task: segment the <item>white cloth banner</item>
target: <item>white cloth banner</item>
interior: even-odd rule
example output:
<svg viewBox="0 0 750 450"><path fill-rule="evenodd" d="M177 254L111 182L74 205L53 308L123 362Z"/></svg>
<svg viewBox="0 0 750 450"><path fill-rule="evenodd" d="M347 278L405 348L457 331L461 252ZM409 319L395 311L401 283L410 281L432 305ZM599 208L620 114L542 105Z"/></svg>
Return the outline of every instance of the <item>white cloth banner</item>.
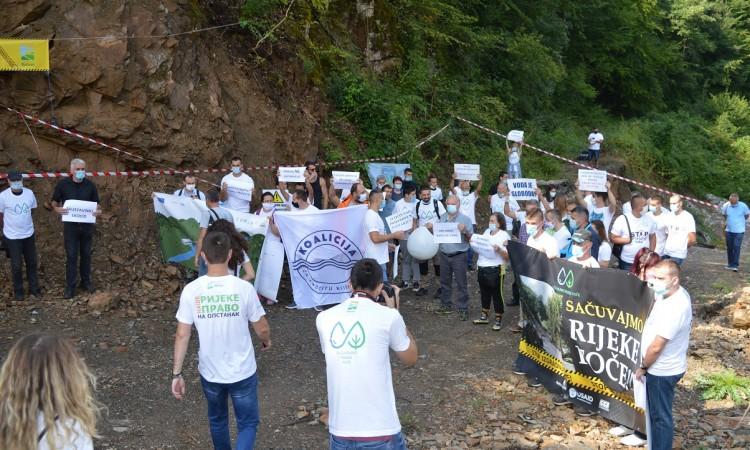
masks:
<svg viewBox="0 0 750 450"><path fill-rule="evenodd" d="M300 167L279 167L278 170L279 175L278 177L280 182L305 182L304 174L306 167L302 166Z"/></svg>
<svg viewBox="0 0 750 450"><path fill-rule="evenodd" d="M462 242L461 238L461 234L458 228L458 223L452 222L446 222L444 223L437 223L433 224L433 230L435 242L439 244L458 244Z"/></svg>
<svg viewBox="0 0 750 450"><path fill-rule="evenodd" d="M507 181L511 196L516 200L532 200L537 199L536 191L537 187L536 179L517 178L515 179L508 179Z"/></svg>
<svg viewBox="0 0 750 450"><path fill-rule="evenodd" d="M299 308L309 308L321 305L339 303L352 295L349 285L351 267L359 260L363 258L367 236L363 224L367 207L363 205L339 209L308 212L277 212L273 217L279 229L289 264L294 299Z"/></svg>
<svg viewBox="0 0 750 450"><path fill-rule="evenodd" d="M479 179L480 169L480 164L454 164L454 171L457 180L463 180L476 181Z"/></svg>
<svg viewBox="0 0 750 450"><path fill-rule="evenodd" d="M273 233L268 233L263 243L254 282L254 286L259 294L271 300L277 301L278 291L283 269L284 255L284 247L280 240Z"/></svg>
<svg viewBox="0 0 750 450"><path fill-rule="evenodd" d="M94 214L97 208L97 203L88 201L76 200L69 199L64 202L63 208L67 209L68 213L61 216L63 222L92 223L96 223L96 217Z"/></svg>
<svg viewBox="0 0 750 450"><path fill-rule="evenodd" d="M607 171L596 170L578 169L578 176L579 190L582 191L603 192L607 192Z"/></svg>

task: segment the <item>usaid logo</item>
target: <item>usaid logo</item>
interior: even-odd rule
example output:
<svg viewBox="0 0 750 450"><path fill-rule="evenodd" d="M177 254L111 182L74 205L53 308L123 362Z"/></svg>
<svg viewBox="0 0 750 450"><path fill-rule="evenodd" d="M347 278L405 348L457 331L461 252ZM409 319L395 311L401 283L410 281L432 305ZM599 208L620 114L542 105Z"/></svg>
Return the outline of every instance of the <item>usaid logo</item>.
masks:
<svg viewBox="0 0 750 450"><path fill-rule="evenodd" d="M305 281L313 292L320 294L336 294L350 292L348 285L352 266L363 257L361 250L351 240L341 233L333 230L320 230L312 233L301 239L295 251L295 258L291 269L299 274Z"/></svg>
<svg viewBox="0 0 750 450"><path fill-rule="evenodd" d="M570 398L579 400L590 405L592 404L594 399L591 395L585 394L587 393L577 391L574 387L571 387L568 392Z"/></svg>
<svg viewBox="0 0 750 450"><path fill-rule="evenodd" d="M559 285L564 286L568 288L572 288L575 282L574 274L572 270L566 270L563 266L560 270L557 276L557 281Z"/></svg>

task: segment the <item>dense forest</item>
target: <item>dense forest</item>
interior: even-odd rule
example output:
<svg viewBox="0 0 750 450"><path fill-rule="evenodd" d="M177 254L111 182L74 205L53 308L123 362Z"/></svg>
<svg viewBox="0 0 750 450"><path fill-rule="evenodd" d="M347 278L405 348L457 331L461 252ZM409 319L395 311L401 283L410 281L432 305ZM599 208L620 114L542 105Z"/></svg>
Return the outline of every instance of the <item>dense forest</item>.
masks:
<svg viewBox="0 0 750 450"><path fill-rule="evenodd" d="M528 142L572 158L585 148L585 138L591 127L598 126L606 136L605 153L624 162L627 175L699 195L710 193L725 196L732 191L750 195L750 106L746 97L750 87L750 1L744 0L247 0L242 11L243 26L252 35L255 60L268 64L280 57L299 57L308 78L326 92L335 109L324 125L334 137L320 151L325 158L334 159L353 154L372 156L391 155L408 147L449 120L454 113L502 131L524 128ZM492 176L506 164L502 141L454 122L455 127L410 158L420 175L440 168L438 162L481 162L486 176ZM554 177L563 175L560 162L528 153L524 165L529 176Z"/></svg>

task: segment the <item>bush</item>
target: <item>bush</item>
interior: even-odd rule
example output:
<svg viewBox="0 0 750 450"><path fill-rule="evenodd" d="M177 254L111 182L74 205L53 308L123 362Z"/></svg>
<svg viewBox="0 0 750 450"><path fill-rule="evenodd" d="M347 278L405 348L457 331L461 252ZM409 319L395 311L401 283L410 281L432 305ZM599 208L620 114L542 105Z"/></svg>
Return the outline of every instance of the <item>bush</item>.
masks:
<svg viewBox="0 0 750 450"><path fill-rule="evenodd" d="M729 399L738 405L746 403L750 400L750 378L739 376L733 370L730 369L710 374L704 374L699 376L696 381L699 388L703 390L702 396L704 400L722 400Z"/></svg>

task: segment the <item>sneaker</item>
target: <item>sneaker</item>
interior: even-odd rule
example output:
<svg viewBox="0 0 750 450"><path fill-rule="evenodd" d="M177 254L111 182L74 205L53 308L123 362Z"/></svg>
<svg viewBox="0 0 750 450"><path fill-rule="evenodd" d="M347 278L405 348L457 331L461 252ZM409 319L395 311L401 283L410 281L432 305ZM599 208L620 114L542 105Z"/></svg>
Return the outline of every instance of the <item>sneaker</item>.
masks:
<svg viewBox="0 0 750 450"><path fill-rule="evenodd" d="M442 288L438 288L433 297L433 298L438 299L439 299L442 293Z"/></svg>
<svg viewBox="0 0 750 450"><path fill-rule="evenodd" d="M412 286L412 289L415 294L419 292L420 290L420 286L419 282L415 281Z"/></svg>
<svg viewBox="0 0 750 450"><path fill-rule="evenodd" d="M516 363L514 363L512 368L512 372L517 375L525 375L528 373L518 367Z"/></svg>
<svg viewBox="0 0 750 450"><path fill-rule="evenodd" d="M459 310L459 320L464 321L466 321L468 318L468 311L466 310Z"/></svg>
<svg viewBox="0 0 750 450"><path fill-rule="evenodd" d="M567 405L572 403L568 397L564 394L557 394L555 395L554 395L552 400L553 400L554 405L558 406L562 406Z"/></svg>
<svg viewBox="0 0 750 450"><path fill-rule="evenodd" d="M647 440L640 437L635 433L634 433L624 437L620 440L620 443L626 446L633 447L642 447L647 444Z"/></svg>
<svg viewBox="0 0 750 450"><path fill-rule="evenodd" d="M492 330L495 331L499 331L502 329L501 324L501 319L496 319L492 327Z"/></svg>
<svg viewBox="0 0 750 450"><path fill-rule="evenodd" d="M527 386L532 388L536 388L542 386L541 382L536 378L534 377L527 379Z"/></svg>
<svg viewBox="0 0 750 450"><path fill-rule="evenodd" d="M610 435L617 437L623 437L629 435L633 433L633 430L627 427L623 426L617 426L612 428L608 431Z"/></svg>
<svg viewBox="0 0 750 450"><path fill-rule="evenodd" d="M574 411L577 416L584 417L590 417L596 415L596 412L577 405L574 407Z"/></svg>
<svg viewBox="0 0 750 450"><path fill-rule="evenodd" d="M315 306L314 309L314 310L318 312L322 312L323 310L323 308L319 306Z"/></svg>
<svg viewBox="0 0 750 450"><path fill-rule="evenodd" d="M415 291L415 295L419 297L425 296L428 292L426 288L422 287L421 287Z"/></svg>
<svg viewBox="0 0 750 450"><path fill-rule="evenodd" d="M517 324L515 324L510 327L510 331L514 333L521 333L523 330L523 328Z"/></svg>
<svg viewBox="0 0 750 450"><path fill-rule="evenodd" d="M451 314L453 311L451 307L449 307L441 305L435 311L436 314Z"/></svg>
<svg viewBox="0 0 750 450"><path fill-rule="evenodd" d="M738 268L737 267L733 267L731 270L735 272L738 272Z"/></svg>
<svg viewBox="0 0 750 450"><path fill-rule="evenodd" d="M489 322L487 315L488 314L482 313L478 319L473 320L473 324L478 325L484 324L488 324Z"/></svg>
<svg viewBox="0 0 750 450"><path fill-rule="evenodd" d="M410 287L410 283L406 281L402 281L399 285L400 288L403 289L408 289Z"/></svg>
<svg viewBox="0 0 750 450"><path fill-rule="evenodd" d="M71 289L65 289L63 297L65 299L72 299L75 295L75 291Z"/></svg>
<svg viewBox="0 0 750 450"><path fill-rule="evenodd" d="M298 307L296 303L295 302L289 303L291 304L285 306L286 309L295 310L293 309L298 309Z"/></svg>

